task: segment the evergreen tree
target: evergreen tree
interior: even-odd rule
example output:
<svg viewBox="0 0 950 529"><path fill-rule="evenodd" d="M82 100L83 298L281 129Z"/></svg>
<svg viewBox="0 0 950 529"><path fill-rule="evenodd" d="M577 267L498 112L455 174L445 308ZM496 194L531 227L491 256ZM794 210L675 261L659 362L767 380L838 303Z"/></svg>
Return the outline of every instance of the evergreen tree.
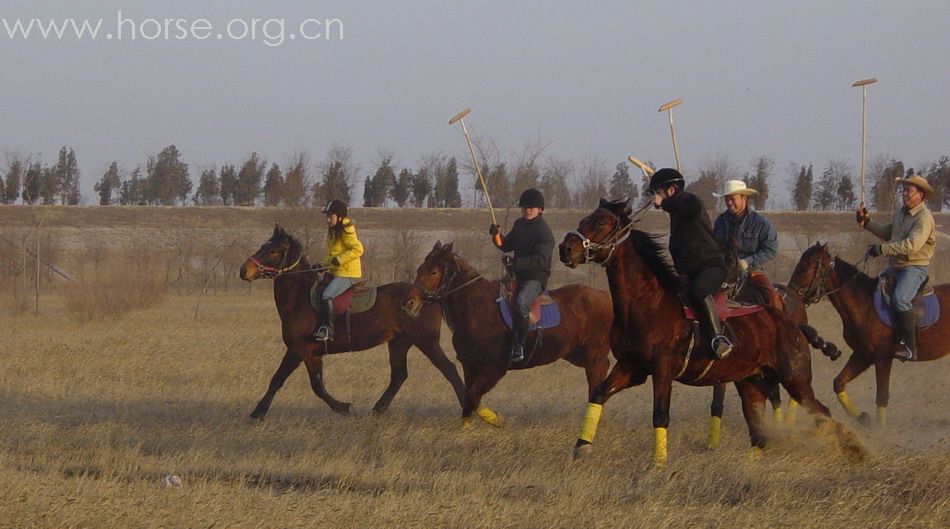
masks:
<svg viewBox="0 0 950 529"><path fill-rule="evenodd" d="M21 186L24 176L24 163L18 158L13 158L9 163L5 178L6 183L3 198L3 202L9 204L15 203L19 197L21 190Z"/></svg>
<svg viewBox="0 0 950 529"><path fill-rule="evenodd" d="M307 188L309 187L308 160L306 153L297 153L288 165L289 168L284 178L283 193L283 201L286 206L291 207L301 207L307 204Z"/></svg>
<svg viewBox="0 0 950 529"><path fill-rule="evenodd" d="M375 173L372 177L367 177L367 182L369 185L364 187L364 207L384 207L386 199L395 183L395 173L391 166L391 157L385 157L381 162Z"/></svg>
<svg viewBox="0 0 950 529"><path fill-rule="evenodd" d="M71 148L64 146L59 151L57 164L52 170L56 182L54 193L59 195L60 203L66 205L74 205L78 204L80 199L79 182L80 175L75 153Z"/></svg>
<svg viewBox="0 0 950 529"><path fill-rule="evenodd" d="M219 188L222 204L227 206L235 204L235 197L237 190L237 173L233 164L226 164L221 167L219 175L220 184Z"/></svg>
<svg viewBox="0 0 950 529"><path fill-rule="evenodd" d="M137 166L123 182L120 189L119 198L120 205L144 205L147 203L145 193L146 182L141 175L141 167Z"/></svg>
<svg viewBox="0 0 950 529"><path fill-rule="evenodd" d="M121 177L117 166L117 162L113 161L107 170L99 181L95 183L94 188L99 197L99 205L110 205L113 200L113 193L119 190L121 185Z"/></svg>
<svg viewBox="0 0 950 529"><path fill-rule="evenodd" d="M354 164L352 160L352 148L335 145L328 152L327 159L323 166L321 181L314 185L314 199L319 208L331 200L337 199L349 204L351 199L352 180L358 172L358 168Z"/></svg>
<svg viewBox="0 0 950 529"><path fill-rule="evenodd" d="M940 157L938 161L931 166L927 174L926 178L935 191L935 198L929 202L931 208L935 211L942 211L943 207L950 204L950 156L945 155Z"/></svg>
<svg viewBox="0 0 950 529"><path fill-rule="evenodd" d="M34 162L28 167L24 176L22 187L22 195L23 203L32 205L40 201L41 197L40 193L42 176L42 165L38 162Z"/></svg>
<svg viewBox="0 0 950 529"><path fill-rule="evenodd" d="M805 166L801 166L798 177L795 182L793 193L793 202L794 208L798 211L805 211L809 209L812 201L813 189L813 167L810 163L807 169Z"/></svg>
<svg viewBox="0 0 950 529"><path fill-rule="evenodd" d="M611 178L608 190L608 196L612 199L629 198L633 198L637 196L638 190L637 186L632 179L629 170L629 165L625 162L621 162L616 165L616 169Z"/></svg>
<svg viewBox="0 0 950 529"><path fill-rule="evenodd" d="M412 190L413 175L408 168L403 168L396 179L395 183L390 191L390 198L396 203L397 207L402 208L406 206L409 201Z"/></svg>
<svg viewBox="0 0 950 529"><path fill-rule="evenodd" d="M215 169L208 169L201 172L199 183L193 199L194 203L198 205L207 206L219 204L221 199L221 193L220 186Z"/></svg>
<svg viewBox="0 0 950 529"><path fill-rule="evenodd" d="M765 156L760 156L754 163L754 174L747 179L747 185L759 192L749 198L755 209L760 210L765 210L767 206L769 191L769 180L775 163L769 158Z"/></svg>
<svg viewBox="0 0 950 529"><path fill-rule="evenodd" d="M426 206L426 199L430 197L433 189L432 181L429 177L428 169L424 166L412 175L411 187L414 207L419 208Z"/></svg>
<svg viewBox="0 0 950 529"><path fill-rule="evenodd" d="M568 183L572 177L573 171L573 165L568 161L551 159L546 162L539 186L545 197L545 202L553 208L570 208L572 205L572 199L571 190Z"/></svg>
<svg viewBox="0 0 950 529"><path fill-rule="evenodd" d="M505 162L499 162L490 169L485 175L486 184L488 189L491 194L493 205L500 208L507 207L516 201L520 192L515 193L511 187L511 181L508 176L507 165Z"/></svg>
<svg viewBox="0 0 950 529"><path fill-rule="evenodd" d="M446 164L440 164L438 173L436 176L435 195L436 199L436 207L451 208L457 208L461 207L461 195L458 188L459 182L459 174L455 157L451 157Z"/></svg>
<svg viewBox="0 0 950 529"><path fill-rule="evenodd" d="M284 193L283 188L283 177L280 167L273 162L265 177L263 190L265 206L274 207L279 206L282 202Z"/></svg>
<svg viewBox="0 0 950 529"><path fill-rule="evenodd" d="M258 153L252 152L248 159L244 161L238 173L234 197L234 201L236 205L249 206L254 206L262 191L262 184L264 177L264 171L266 166L266 162L259 159Z"/></svg>
<svg viewBox="0 0 950 529"><path fill-rule="evenodd" d="M145 199L150 204L172 205L185 202L192 189L192 185L189 175L188 164L182 161L180 151L173 145L168 145L157 156L149 158L146 167L147 176L145 190L146 194Z"/></svg>
<svg viewBox="0 0 950 529"><path fill-rule="evenodd" d="M526 189L539 187L541 175L534 158L532 158L519 164L515 171L511 188L512 195L512 199L516 198L515 195L519 195Z"/></svg>
<svg viewBox="0 0 950 529"><path fill-rule="evenodd" d="M878 211L890 211L894 207L895 201L895 180L904 175L904 162L892 159L879 167L876 167L870 172L873 183L871 191L871 198L874 209ZM873 167L878 164L872 164Z"/></svg>
<svg viewBox="0 0 950 529"><path fill-rule="evenodd" d="M40 183L39 192L43 205L52 205L56 203L56 198L61 187L61 181L55 167L44 165L42 171L40 178Z"/></svg>
<svg viewBox="0 0 950 529"><path fill-rule="evenodd" d="M854 192L854 187L852 181L851 175L845 174L840 179L838 183L837 192L836 203L839 210L849 210L855 208L857 198Z"/></svg>

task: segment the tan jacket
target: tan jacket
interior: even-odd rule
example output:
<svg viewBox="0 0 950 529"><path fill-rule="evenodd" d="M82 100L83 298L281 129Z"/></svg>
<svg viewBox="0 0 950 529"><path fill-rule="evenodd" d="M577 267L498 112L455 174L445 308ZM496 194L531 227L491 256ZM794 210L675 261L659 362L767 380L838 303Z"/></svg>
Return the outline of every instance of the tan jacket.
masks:
<svg viewBox="0 0 950 529"><path fill-rule="evenodd" d="M894 267L917 266L928 266L934 254L936 239L935 220L923 201L908 212L905 206L895 211L891 224L885 225L869 220L865 226L866 229L887 242L881 245L882 255L890 257L889 264Z"/></svg>

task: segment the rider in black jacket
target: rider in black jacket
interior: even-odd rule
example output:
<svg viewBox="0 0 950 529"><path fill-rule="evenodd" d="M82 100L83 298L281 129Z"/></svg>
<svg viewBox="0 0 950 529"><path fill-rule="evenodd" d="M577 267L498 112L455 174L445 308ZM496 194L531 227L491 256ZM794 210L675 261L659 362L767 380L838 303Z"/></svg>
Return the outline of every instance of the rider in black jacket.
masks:
<svg viewBox="0 0 950 529"><path fill-rule="evenodd" d="M724 358L731 353L732 345L723 332L722 323L716 314L713 294L720 289L726 275L723 256L713 234L710 219L700 198L684 190L685 181L680 173L673 169L665 168L656 172L651 178L649 186L654 195L654 207L664 209L670 216L669 249L677 272L688 279L686 293L701 324L712 338L710 345L717 358Z"/></svg>
<svg viewBox="0 0 950 529"><path fill-rule="evenodd" d="M511 267L518 282L518 289L514 299L515 305L512 316L514 331L514 336L511 353L511 361L516 363L524 359L524 346L529 324L528 318L531 304L544 290L551 272L551 262L555 242L551 230L543 217L544 201L542 193L536 189L530 188L521 194L518 205L522 208L522 217L516 220L507 235L501 236L499 225L491 225L489 232L496 247L505 252L515 252Z"/></svg>

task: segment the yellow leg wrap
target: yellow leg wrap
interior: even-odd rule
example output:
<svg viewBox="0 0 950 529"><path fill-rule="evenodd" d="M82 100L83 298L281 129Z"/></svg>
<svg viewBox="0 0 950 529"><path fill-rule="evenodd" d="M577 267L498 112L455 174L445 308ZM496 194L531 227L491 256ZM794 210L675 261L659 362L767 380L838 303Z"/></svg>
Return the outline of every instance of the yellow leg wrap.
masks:
<svg viewBox="0 0 950 529"><path fill-rule="evenodd" d="M782 407L777 407L773 409L773 421L779 425L783 424L784 420L784 415Z"/></svg>
<svg viewBox="0 0 950 529"><path fill-rule="evenodd" d="M788 412L786 420L786 424L794 426L797 416L797 412L800 405L796 400L790 400L788 404Z"/></svg>
<svg viewBox="0 0 950 529"><path fill-rule="evenodd" d="M712 416L710 422L707 440L707 450L715 450L719 447L721 426L721 418L716 416Z"/></svg>
<svg viewBox="0 0 950 529"><path fill-rule="evenodd" d="M586 408L581 430L579 435L579 439L588 443L592 443L594 439L603 408L603 404L588 403Z"/></svg>
<svg viewBox="0 0 950 529"><path fill-rule="evenodd" d="M472 428L473 427L473 423L471 417L463 417L462 420L461 424L461 428L464 430L468 430Z"/></svg>
<svg viewBox="0 0 950 529"><path fill-rule="evenodd" d="M759 447L752 447L750 450L749 455L749 459L753 461L760 459L762 455L762 449Z"/></svg>
<svg viewBox="0 0 950 529"><path fill-rule="evenodd" d="M667 459L667 428L654 428L655 439L654 450L654 462L656 466L661 468L665 466Z"/></svg>
<svg viewBox="0 0 950 529"><path fill-rule="evenodd" d="M879 406L877 409L877 425L880 429L886 427L886 407Z"/></svg>
<svg viewBox="0 0 950 529"><path fill-rule="evenodd" d="M860 416L860 412L856 406L851 402L848 396L845 391L843 391L836 394L839 401L842 406L849 415L854 418L858 418Z"/></svg>
<svg viewBox="0 0 950 529"><path fill-rule="evenodd" d="M478 406L475 411L475 414L481 419L488 424L492 426L500 428L502 423L500 417L497 413L490 409L484 406Z"/></svg>

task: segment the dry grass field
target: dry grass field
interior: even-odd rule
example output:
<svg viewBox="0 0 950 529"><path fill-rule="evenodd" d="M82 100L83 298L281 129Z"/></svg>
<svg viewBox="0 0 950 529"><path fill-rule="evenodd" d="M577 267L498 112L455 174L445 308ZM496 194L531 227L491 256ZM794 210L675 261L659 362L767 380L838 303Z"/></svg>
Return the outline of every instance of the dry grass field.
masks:
<svg viewBox="0 0 950 529"><path fill-rule="evenodd" d="M336 398L354 403L355 416L339 417L312 394L302 369L289 378L264 422L248 419L283 354L269 282L238 284L234 269L268 237L276 220L301 233L309 223L310 248L318 248L322 238L318 214L254 209L50 208L0 207L0 233L6 240L31 242L30 229L41 221L41 253L83 283L69 285L44 273L38 313L33 314L32 276L19 268L22 250L0 240L0 490L0 527L227 527L424 527L493 528L592 527L796 527L950 528L950 360L894 367L888 428L868 430L849 420L835 400L830 382L844 362L814 356L816 393L838 419L858 434L869 458L857 462L830 438L813 432L801 411L796 427L774 427L774 441L758 460L748 458L748 439L735 390L728 390L721 448L713 453L704 449L710 389L674 387L669 464L662 470L652 468L651 391L649 384L622 392L608 403L591 458L572 463L571 454L587 397L583 371L564 363L509 374L485 399L506 421L501 430L482 424L462 432L451 388L417 350L410 353L410 376L384 417L369 413L389 379L385 348L328 357L325 364L326 385ZM378 252L371 260L380 279L406 274L398 251L413 249L411 270L436 238L453 238L489 267L496 254L479 252L484 212L438 213L438 220L417 211L356 212L362 238ZM846 258L860 256L859 236L844 216L778 216L786 249L773 279L784 280L796 255L795 241L832 240ZM809 317L823 335L843 346L839 319L827 302L811 308ZM873 415L874 378L869 372L848 386L853 401ZM552 213L555 232L570 229L585 212ZM588 269L569 276L559 264L558 282L589 280ZM163 487L163 476L180 475L182 487ZM447 328L443 330L443 347L454 358ZM647 220L647 227L661 226L658 215Z"/></svg>

